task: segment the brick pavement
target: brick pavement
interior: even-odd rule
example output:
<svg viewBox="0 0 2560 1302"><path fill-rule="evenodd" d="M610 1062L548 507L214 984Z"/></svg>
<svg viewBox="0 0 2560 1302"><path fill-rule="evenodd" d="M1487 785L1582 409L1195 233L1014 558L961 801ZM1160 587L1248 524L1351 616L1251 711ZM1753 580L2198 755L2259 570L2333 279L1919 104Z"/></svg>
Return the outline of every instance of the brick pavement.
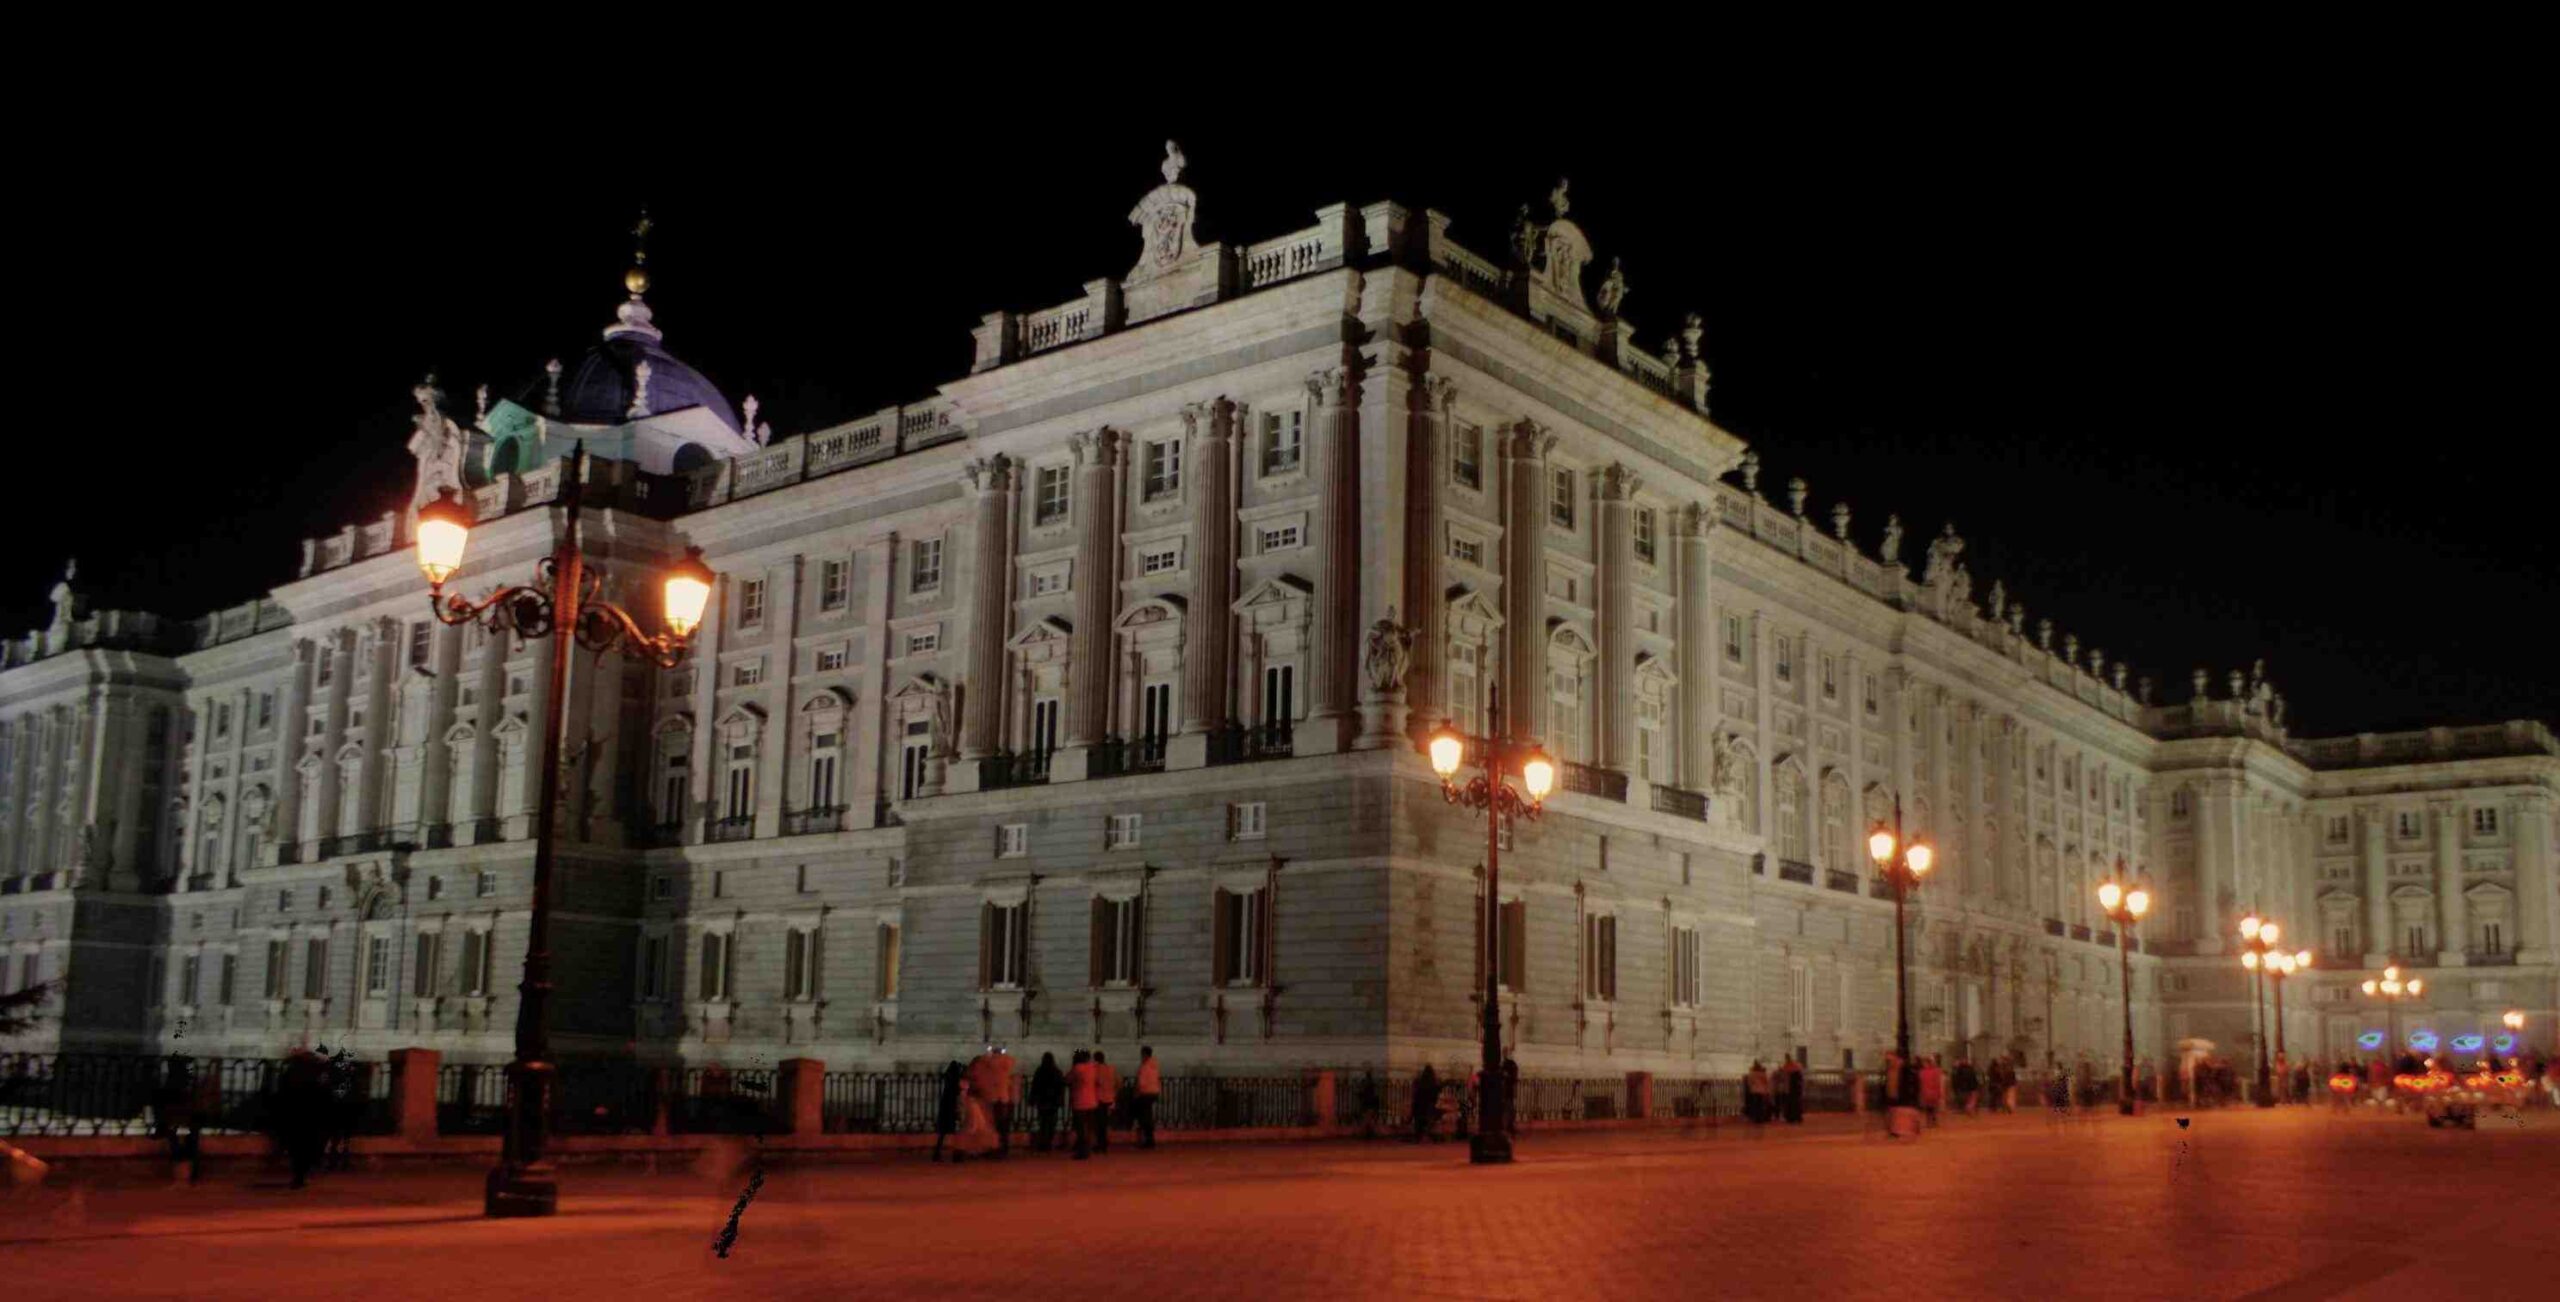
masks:
<svg viewBox="0 0 2560 1302"><path fill-rule="evenodd" d="M725 1261L708 1249L744 1181L738 1172L571 1168L561 1217L503 1224L477 1217L478 1171L443 1168L335 1176L298 1195L242 1172L190 1190L132 1183L15 1191L0 1229L0 1275L30 1296L263 1295L282 1289L382 1296L467 1296L519 1279L549 1294L1020 1297L1068 1288L1171 1297L2168 1296L2405 1296L2449 1278L2547 1279L2560 1262L2548 1228L2560 1220L2560 1116L2485 1123L2477 1133L2431 1131L2416 1120L2294 1111L2204 1113L2183 1133L2165 1116L2056 1125L2039 1115L1953 1123L1914 1146L1839 1125L1766 1135L1653 1132L1530 1136L1513 1168L1470 1170L1456 1146L1338 1143L1127 1150L1081 1165L1052 1157L955 1168L908 1161L773 1170Z"/></svg>

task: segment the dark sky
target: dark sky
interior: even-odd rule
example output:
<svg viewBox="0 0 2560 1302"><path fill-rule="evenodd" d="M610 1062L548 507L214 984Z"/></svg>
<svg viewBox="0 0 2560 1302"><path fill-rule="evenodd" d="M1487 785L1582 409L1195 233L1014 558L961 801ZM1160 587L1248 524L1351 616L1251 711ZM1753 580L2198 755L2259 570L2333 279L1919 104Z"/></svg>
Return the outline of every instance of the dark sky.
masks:
<svg viewBox="0 0 2560 1302"><path fill-rule="evenodd" d="M1453 238L1496 254L1512 211L1570 175L1575 218L1630 277L1627 313L1654 344L1691 308L1706 315L1716 418L1760 448L1769 495L1802 474L1819 514L1846 497L1869 549L1890 509L1907 523L1906 561L1950 517L1966 535L1978 595L1993 581L2182 699L2188 670L2266 659L2302 733L2560 716L2547 624L2560 589L2552 519L2552 422L2535 377L2548 368L2546 146L2481 98L2367 97L2345 84L2290 94L1929 99L1882 105L1701 90L1687 106L1554 114L1344 101L1324 131L1299 103L1284 123L1162 114L1017 113L981 122L923 98L702 109L664 102L640 120L587 108L313 113L253 99L198 111L110 151L49 137L30 153L26 193L83 197L21 212L18 319L43 324L59 369L23 392L18 445L47 496L0 566L0 626L33 626L66 551L99 602L193 615L291 578L300 539L405 500L410 386L434 367L461 414L477 382L510 394L553 356L575 357L610 319L635 208L653 209L652 300L671 349L790 434L924 394L967 369L971 328L988 309L1051 306L1135 260L1128 208L1154 183L1165 137L1182 140L1207 239L1254 240L1304 227L1319 204L1388 198L1453 214Z"/></svg>

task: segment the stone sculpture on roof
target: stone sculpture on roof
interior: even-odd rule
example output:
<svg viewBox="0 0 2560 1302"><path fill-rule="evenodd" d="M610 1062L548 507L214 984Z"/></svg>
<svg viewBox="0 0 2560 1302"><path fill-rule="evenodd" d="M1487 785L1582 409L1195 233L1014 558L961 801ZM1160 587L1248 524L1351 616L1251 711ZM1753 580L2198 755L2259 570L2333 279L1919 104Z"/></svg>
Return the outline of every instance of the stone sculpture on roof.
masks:
<svg viewBox="0 0 2560 1302"><path fill-rule="evenodd" d="M1159 167L1165 182L1142 198L1127 219L1142 232L1142 255L1130 274L1135 279L1161 274L1176 267L1195 250L1193 227L1196 216L1197 196L1190 188L1179 183L1178 179L1187 162L1176 141L1166 141L1166 156Z"/></svg>
<svg viewBox="0 0 2560 1302"><path fill-rule="evenodd" d="M413 419L413 433L407 447L419 464L410 506L413 512L436 498L440 491L450 487L458 496L465 490L463 467L469 444L461 428L441 411L442 393L432 372L412 391L420 409Z"/></svg>

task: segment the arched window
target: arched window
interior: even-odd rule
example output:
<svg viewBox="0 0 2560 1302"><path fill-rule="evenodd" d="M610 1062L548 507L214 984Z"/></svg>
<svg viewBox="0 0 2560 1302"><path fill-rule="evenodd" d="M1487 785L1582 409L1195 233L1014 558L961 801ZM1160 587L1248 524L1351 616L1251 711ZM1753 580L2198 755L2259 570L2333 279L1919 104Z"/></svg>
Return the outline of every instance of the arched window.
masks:
<svg viewBox="0 0 2560 1302"><path fill-rule="evenodd" d="M1822 785L1820 814L1821 824L1821 864L1829 871L1854 874L1857 870L1855 859L1857 841L1852 823L1852 798L1847 782L1837 771L1826 775Z"/></svg>
<svg viewBox="0 0 2560 1302"><path fill-rule="evenodd" d="M1806 785L1802 768L1791 759L1777 766L1771 775L1776 812L1776 835L1781 861L1809 863L1808 849Z"/></svg>

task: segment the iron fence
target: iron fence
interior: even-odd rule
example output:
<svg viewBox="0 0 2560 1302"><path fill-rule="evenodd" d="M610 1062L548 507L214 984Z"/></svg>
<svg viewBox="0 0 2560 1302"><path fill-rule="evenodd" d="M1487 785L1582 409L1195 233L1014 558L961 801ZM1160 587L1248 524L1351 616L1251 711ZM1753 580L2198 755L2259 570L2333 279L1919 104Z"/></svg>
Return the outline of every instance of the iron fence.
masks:
<svg viewBox="0 0 2560 1302"><path fill-rule="evenodd" d="M1156 1125L1161 1129L1185 1130L1306 1126L1315 1124L1309 1078L1301 1076L1277 1077L1193 1077L1166 1077L1156 1111Z"/></svg>
<svg viewBox="0 0 2560 1302"><path fill-rule="evenodd" d="M161 1134L172 1124L210 1132L245 1133L267 1129L274 1119L284 1076L284 1059L192 1058L180 1055L50 1054L0 1054L0 1135L123 1136ZM357 1133L381 1133L390 1127L390 1074L384 1063L352 1062L328 1083L338 1107L337 1125Z"/></svg>

